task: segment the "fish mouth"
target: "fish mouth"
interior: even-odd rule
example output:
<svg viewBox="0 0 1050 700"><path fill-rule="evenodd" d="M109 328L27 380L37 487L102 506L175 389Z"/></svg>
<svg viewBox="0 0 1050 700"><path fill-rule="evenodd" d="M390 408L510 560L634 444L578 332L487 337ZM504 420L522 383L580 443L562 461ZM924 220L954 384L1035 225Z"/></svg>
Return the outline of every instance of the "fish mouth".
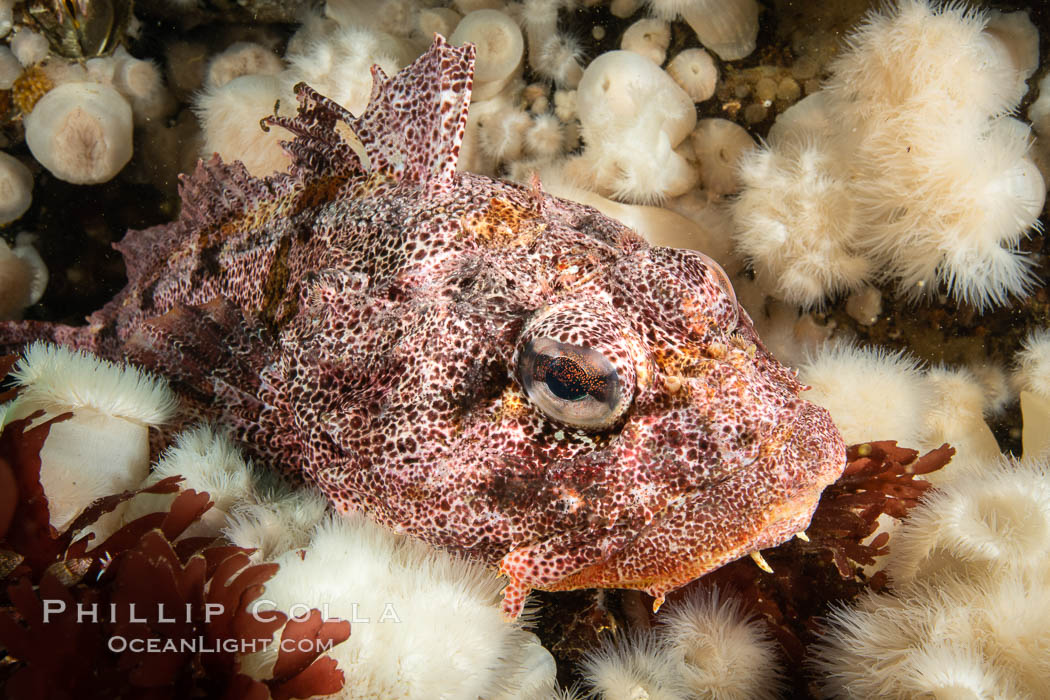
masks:
<svg viewBox="0 0 1050 700"><path fill-rule="evenodd" d="M825 409L809 402L792 423L780 428L785 437L777 450L760 454L733 470L699 487L690 489L676 496L663 505L622 550L628 549L634 542L663 527L669 519L673 519L678 508L686 507L692 499L703 500L713 493L732 488L734 480L742 482L748 473L760 473L768 477L767 492L777 495L762 506L769 515L765 520L769 528L780 520L793 521L798 519L795 514L801 511L806 513L807 523L824 489L840 477L846 465L845 444ZM810 469L794 468L779 470L770 466L779 462L789 465L803 463L810 464ZM806 455L806 460L793 459L793 455ZM762 546L775 546L779 542Z"/></svg>
<svg viewBox="0 0 1050 700"><path fill-rule="evenodd" d="M634 537L606 557L565 578L554 590L597 586L642 589L658 598L725 564L759 550L777 546L807 528L825 487L834 482L845 468L845 444L824 410L810 403L787 428L785 441L774 451L766 451L748 467L741 468L705 486L679 494L663 505Z"/></svg>

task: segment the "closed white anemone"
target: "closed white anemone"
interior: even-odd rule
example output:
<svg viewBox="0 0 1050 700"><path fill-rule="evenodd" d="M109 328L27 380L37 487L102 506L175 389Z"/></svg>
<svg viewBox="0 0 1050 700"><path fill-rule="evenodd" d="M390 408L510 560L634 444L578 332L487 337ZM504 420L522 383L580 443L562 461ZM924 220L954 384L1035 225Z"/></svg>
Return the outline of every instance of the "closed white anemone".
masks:
<svg viewBox="0 0 1050 700"><path fill-rule="evenodd" d="M24 119L26 142L35 159L57 178L75 184L92 184L105 182L113 178L130 159L133 151L133 113L129 102L111 86L88 82L72 82L59 85L44 95Z"/></svg>

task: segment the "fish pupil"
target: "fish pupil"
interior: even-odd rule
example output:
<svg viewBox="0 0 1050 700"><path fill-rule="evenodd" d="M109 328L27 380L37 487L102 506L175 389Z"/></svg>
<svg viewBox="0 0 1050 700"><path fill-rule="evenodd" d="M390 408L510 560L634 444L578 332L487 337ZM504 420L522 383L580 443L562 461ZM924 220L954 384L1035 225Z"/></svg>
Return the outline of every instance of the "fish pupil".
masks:
<svg viewBox="0 0 1050 700"><path fill-rule="evenodd" d="M587 397L590 392L588 378L586 373L576 361L566 357L557 357L552 360L548 366L545 379L548 389L558 398L568 401L577 401Z"/></svg>

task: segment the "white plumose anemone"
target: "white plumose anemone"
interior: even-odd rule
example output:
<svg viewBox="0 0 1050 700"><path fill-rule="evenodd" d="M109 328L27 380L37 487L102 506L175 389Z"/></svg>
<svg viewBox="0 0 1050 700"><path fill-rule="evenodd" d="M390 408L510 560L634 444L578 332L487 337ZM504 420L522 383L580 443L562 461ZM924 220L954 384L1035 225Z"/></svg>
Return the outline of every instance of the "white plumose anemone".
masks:
<svg viewBox="0 0 1050 700"><path fill-rule="evenodd" d="M849 120L870 118L887 105L905 107L917 100L932 113L950 114L956 108L975 111L983 117L1001 116L1013 108L1012 82L1014 67L990 57L984 29L988 21L987 13L954 3L942 5L925 0L898 0L878 11L869 12L861 23L846 38L847 47L831 64L830 89L848 96L841 107L850 115Z"/></svg>
<svg viewBox="0 0 1050 700"><path fill-rule="evenodd" d="M703 189L710 194L721 196L737 192L740 187L740 161L745 152L755 149L756 143L749 133L741 126L728 120L717 118L706 118L698 121L690 139L697 162Z"/></svg>
<svg viewBox="0 0 1050 700"><path fill-rule="evenodd" d="M758 622L748 619L737 600L722 596L715 590L694 595L669 607L660 635L668 644L680 667L680 671L691 696L725 700L760 700L778 697L780 669L774 644Z"/></svg>
<svg viewBox="0 0 1050 700"><path fill-rule="evenodd" d="M524 110L507 108L490 118L484 120L479 127L479 144L483 153L497 163L518 160L523 156L526 135L532 125L532 119Z"/></svg>
<svg viewBox="0 0 1050 700"><path fill-rule="evenodd" d="M1035 224L1043 203L1046 188L1037 167L1026 156L1030 139L1028 127L1006 117L987 124L967 120L934 130L921 123L927 117L919 111L885 119L867 129L856 153L857 198L866 221L864 247L890 263L886 273L900 279L900 288L913 297L935 291L937 282L943 282L951 294L980 308L1004 304L1009 295L1025 295L1033 283L1029 260L1015 249L1023 233ZM901 134L912 133L912 139L902 147Z"/></svg>
<svg viewBox="0 0 1050 700"><path fill-rule="evenodd" d="M251 556L255 562L269 560L292 549L303 548L308 544L313 530L324 516L329 503L322 493L312 488L285 489L278 484L267 490L261 488L256 484L254 489L256 493L262 492L258 501L254 502L243 499L235 504L228 514L223 533L229 541L238 546L255 550Z"/></svg>
<svg viewBox="0 0 1050 700"><path fill-rule="evenodd" d="M593 175L595 185L599 192L621 201L640 204L656 204L667 198L685 194L698 183L698 174L685 158L677 152L664 132L650 130L643 126L621 129L619 139L615 144L608 142L589 146L579 164Z"/></svg>
<svg viewBox="0 0 1050 700"><path fill-rule="evenodd" d="M773 643L757 622L748 620L736 599L721 597L717 591L695 593L687 600L671 605L661 616L661 624L650 632L609 641L586 654L579 667L585 681L602 700L634 700L638 698L673 700L689 698L709 698L713 700L763 700L778 697L780 671Z"/></svg>
<svg viewBox="0 0 1050 700"><path fill-rule="evenodd" d="M1000 451L998 444L984 417L992 412L989 395L986 387L971 370L964 368L950 368L937 366L928 370L922 379L930 398L923 421L921 441L914 446L929 450L947 442L957 450L952 468L937 471L926 476L930 481L939 482L952 478L959 472L954 463L985 462L999 457Z"/></svg>
<svg viewBox="0 0 1050 700"><path fill-rule="evenodd" d="M8 42L12 51L22 65L27 68L43 61L48 55L50 50L47 38L42 34L24 26L19 26Z"/></svg>
<svg viewBox="0 0 1050 700"><path fill-rule="evenodd" d="M1026 458L1036 458L1050 455L1050 329L1042 328L1033 331L1025 338L1022 349L1014 357L1015 368L1010 382L1019 394L1023 423L1022 439L1023 453Z"/></svg>
<svg viewBox="0 0 1050 700"><path fill-rule="evenodd" d="M904 353L838 343L824 346L800 367L799 380L810 387L802 396L826 408L830 413L847 444L891 438L903 445L916 445L920 443L923 419L928 409L929 396L918 361Z"/></svg>
<svg viewBox="0 0 1050 700"><path fill-rule="evenodd" d="M652 15L658 18L670 21L675 20L681 12L692 4L694 0L646 0L645 4ZM638 1L630 14L641 4L641 0Z"/></svg>
<svg viewBox="0 0 1050 700"><path fill-rule="evenodd" d="M421 10L417 16L418 35L427 37L432 36L436 33L447 37L451 35L462 18L461 14L452 8L435 7Z"/></svg>
<svg viewBox="0 0 1050 700"><path fill-rule="evenodd" d="M185 533L192 536L218 536L227 523L230 511L240 502L257 500L254 490L255 477L252 468L227 436L204 424L182 432L176 436L174 445L168 448L160 457L142 486L149 486L171 476L181 476L180 488L209 493L213 506ZM130 502L125 518L129 520L139 515L165 510L174 496L141 494Z"/></svg>
<svg viewBox="0 0 1050 700"><path fill-rule="evenodd" d="M833 107L830 97L831 93L826 91L817 91L796 102L778 115L770 129L767 140L770 144L782 142L792 138L811 142L824 141L826 136L834 133L835 126L834 117L831 111Z"/></svg>
<svg viewBox="0 0 1050 700"><path fill-rule="evenodd" d="M984 658L975 648L948 640L931 642L917 650L902 661L899 673L903 692L912 697L950 698L959 697L979 698L984 697L1016 697L1016 690L998 670L992 661Z"/></svg>
<svg viewBox="0 0 1050 700"><path fill-rule="evenodd" d="M724 60L730 61L746 57L755 49L758 30L758 22L759 6L756 0L691 0L682 4L677 10L693 30L702 44Z"/></svg>
<svg viewBox="0 0 1050 700"><path fill-rule="evenodd" d="M517 17L524 28L527 40L529 66L539 74L554 81L557 86L565 88L575 88L580 80L583 70L579 62L581 51L579 44L572 36L559 32L557 27L558 11L562 4L562 0L524 0L518 7Z"/></svg>
<svg viewBox="0 0 1050 700"><path fill-rule="evenodd" d="M524 41L521 31L512 18L503 12L491 9L481 9L464 16L449 39L451 45L460 46L467 42L475 44L477 52L476 65L471 100L478 101L494 97L512 80L520 75L523 63Z"/></svg>
<svg viewBox="0 0 1050 700"><path fill-rule="evenodd" d="M0 239L0 320L19 319L24 309L40 300L47 286L49 276L48 269L33 245L35 237L30 234L22 233L17 237L15 247L10 247L4 240Z"/></svg>
<svg viewBox="0 0 1050 700"><path fill-rule="evenodd" d="M778 221L792 220L798 225L781 229L781 236L762 236L763 221L750 216L767 187L764 171L752 167L742 200L752 200L736 210L738 240L759 267L771 259L784 272L797 275L793 285L779 277L769 291L788 301L805 304L843 290L844 281L855 279L857 257L864 259L882 281L896 281L902 293L912 298L929 295L942 285L955 297L983 310L1029 292L1034 282L1029 259L1019 250L1020 239L1036 224L1046 194L1042 176L1027 152L1032 138L1026 125L1005 115L1017 106L1017 79L1028 68L999 38L985 31L990 15L955 4L937 5L925 0L901 0L871 14L847 38L847 48L831 63L831 77L825 88L782 114L770 132L770 161L780 153L793 164L812 151L825 153L830 167L821 167L821 177L778 204ZM852 221L848 247L853 256L823 258L823 272L805 263L818 251L836 245L835 236L845 221ZM833 198L814 197L811 188L825 179L839 183ZM819 242L824 229L831 231L827 241ZM795 247L785 246L781 239L791 239Z"/></svg>
<svg viewBox="0 0 1050 700"><path fill-rule="evenodd" d="M268 75L245 75L233 79L219 87L204 90L196 96L195 105L204 136L203 158L217 152L225 162L241 161L253 176L262 177L288 169L290 159L278 142L291 136L283 129L275 127L266 132L258 125L261 119L273 113L275 103L279 102L283 115L295 101L283 92L284 87L279 77Z"/></svg>
<svg viewBox="0 0 1050 700"><path fill-rule="evenodd" d="M326 617L352 621L354 635L328 652L350 680L334 698L375 698L487 697L496 700L546 699L554 692L556 663L534 635L515 623L504 622L500 608L502 581L493 571L377 525L360 513L340 514L332 512L324 495L310 487L292 488L252 468L224 434L202 425L178 435L175 446L163 454L144 486L175 474L184 475L183 487L208 492L215 505L190 535L215 535L218 528L233 545L255 549L252 561L279 563L279 571L265 585L257 612L279 609L295 616L315 607ZM270 678L278 649L275 643L264 650L239 656L242 671L257 678ZM137 495L127 519L153 510L163 496Z"/></svg>
<svg viewBox="0 0 1050 700"><path fill-rule="evenodd" d="M714 95L718 77L718 71L713 59L704 49L695 48L681 51L668 63L666 71L679 86L696 102L703 102Z"/></svg>
<svg viewBox="0 0 1050 700"><path fill-rule="evenodd" d="M6 37L10 32L13 26L13 12L14 0L5 0L0 3L0 37Z"/></svg>
<svg viewBox="0 0 1050 700"><path fill-rule="evenodd" d="M633 700L637 698L647 698L651 700L685 700L689 695L679 664L668 645L651 634L608 642L586 654L579 667L586 682L602 700Z"/></svg>
<svg viewBox="0 0 1050 700"><path fill-rule="evenodd" d="M129 365L119 365L61 347L38 342L28 347L10 374L22 389L12 409L13 417L25 417L39 410L45 411L41 421L72 411L72 418L53 424L40 454L41 462L40 479L48 500L52 525L61 531L94 499L136 487L149 470L149 427L164 424L175 412L176 399L165 383Z"/></svg>
<svg viewBox="0 0 1050 700"><path fill-rule="evenodd" d="M33 176L27 167L16 158L5 152L0 152L0 225L5 225L14 221L22 216L28 209L32 201Z"/></svg>
<svg viewBox="0 0 1050 700"><path fill-rule="evenodd" d="M1044 463L1027 460L1019 464L1001 457L998 462L940 485L928 495L922 504L911 512L895 536L886 568L896 583L903 584L920 579L929 580L936 576L987 577L1007 568L1024 570L1043 567L1050 552L1050 476Z"/></svg>
<svg viewBox="0 0 1050 700"><path fill-rule="evenodd" d="M583 51L577 42L572 36L555 33L543 41L536 52L539 56L539 66L537 72L550 78L557 86L567 88L575 88L581 79L583 68L579 61Z"/></svg>
<svg viewBox="0 0 1050 700"><path fill-rule="evenodd" d="M1050 328L1043 328L1032 331L1028 334L1023 342L1022 349L1014 357L1015 368L1012 380L1018 390L1026 390L1032 392L1046 400L1050 400Z"/></svg>
<svg viewBox="0 0 1050 700"><path fill-rule="evenodd" d="M820 142L791 138L782 142L745 151L738 157L738 173L742 187L739 197L731 203L731 209L737 231L736 242L738 251L755 263L758 283L778 298L805 307L820 306L827 295L851 291L863 285L872 275L871 260L858 248L865 223L858 209L854 181L844 169L835 150Z"/></svg>
<svg viewBox="0 0 1050 700"><path fill-rule="evenodd" d="M554 689L554 659L536 643L534 635L503 621L499 608L501 582L494 572L379 527L358 513L322 519L306 546L274 557L280 571L266 583L262 597L284 611L301 604L325 609L327 615L353 621L353 635L327 653L336 660L349 680L339 698L545 697ZM242 658L243 672L258 676L268 673L277 655L273 646Z"/></svg>
<svg viewBox="0 0 1050 700"><path fill-rule="evenodd" d="M559 120L552 114L542 114L535 117L525 134L524 143L526 153L537 158L548 160L552 159L562 153L565 139L564 128Z"/></svg>
<svg viewBox="0 0 1050 700"><path fill-rule="evenodd" d="M1023 422L1022 439L1023 454L1027 457L1036 458L1044 458L1050 456L1050 401L1032 392L1023 390L1019 394L1020 404Z"/></svg>
<svg viewBox="0 0 1050 700"><path fill-rule="evenodd" d="M1050 164L1050 74L1046 74L1038 83L1038 98L1028 107L1027 116L1034 130L1039 137L1035 144L1036 155L1042 166L1045 175L1046 169Z"/></svg>
<svg viewBox="0 0 1050 700"><path fill-rule="evenodd" d="M853 319L863 326L869 326L875 323L882 312L882 293L875 287L866 284L850 294L846 301L845 310Z"/></svg>
<svg viewBox="0 0 1050 700"><path fill-rule="evenodd" d="M276 75L284 69L283 61L276 53L267 47L253 42L235 42L209 61L205 74L205 86L212 89L220 87L240 76L261 74Z"/></svg>
<svg viewBox="0 0 1050 700"><path fill-rule="evenodd" d="M621 49L634 52L647 58L658 66L664 63L671 36L669 23L656 19L646 18L637 21L626 29L621 39Z"/></svg>
<svg viewBox="0 0 1050 700"><path fill-rule="evenodd" d="M112 84L128 101L131 106L135 125L142 126L167 116L173 112L176 105L172 96L165 85L160 69L153 61L138 59L131 56L124 51L113 56L116 64Z"/></svg>
<svg viewBox="0 0 1050 700"><path fill-rule="evenodd" d="M8 45L4 45L0 47L0 89L9 90L13 87L15 80L23 73L23 66L17 59Z"/></svg>
<svg viewBox="0 0 1050 700"><path fill-rule="evenodd" d="M1039 66L1039 35L1037 27L1032 23L1026 10L1004 13L997 10L990 10L987 24L983 32L993 56L992 61L1013 67L1014 73L1014 95L1012 101L1016 103L1021 101L1028 89L1027 81L1035 72Z"/></svg>

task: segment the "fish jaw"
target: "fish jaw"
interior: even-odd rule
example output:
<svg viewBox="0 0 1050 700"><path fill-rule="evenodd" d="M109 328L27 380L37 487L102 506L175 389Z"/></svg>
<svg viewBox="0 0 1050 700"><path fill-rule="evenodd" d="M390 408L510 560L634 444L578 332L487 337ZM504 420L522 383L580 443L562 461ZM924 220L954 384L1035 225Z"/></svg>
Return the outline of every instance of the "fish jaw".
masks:
<svg viewBox="0 0 1050 700"><path fill-rule="evenodd" d="M555 542L538 543L510 551L500 563L500 573L509 577L502 608L505 618L514 619L521 613L528 592L533 588L557 591L596 587L640 589L656 598L655 610L668 593L738 558L784 543L807 528L824 489L839 478L846 464L845 443L825 410L810 403L793 425L782 427L779 446L765 450L756 463L711 488L683 495L668 503L635 538L620 545L606 541L604 548L613 552L575 570L565 571L566 558Z"/></svg>

